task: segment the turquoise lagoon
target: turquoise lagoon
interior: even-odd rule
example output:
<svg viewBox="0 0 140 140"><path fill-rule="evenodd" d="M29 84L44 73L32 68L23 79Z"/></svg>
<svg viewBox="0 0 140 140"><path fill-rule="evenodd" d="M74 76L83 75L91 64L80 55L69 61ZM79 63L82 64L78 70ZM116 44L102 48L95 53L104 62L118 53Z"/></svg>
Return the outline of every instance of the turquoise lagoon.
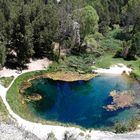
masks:
<svg viewBox="0 0 140 140"><path fill-rule="evenodd" d="M99 128L97 129L112 127L117 122L121 123L122 122L129 122L133 118L138 117L140 112L139 105L133 105L132 107L116 110L118 111L107 111L102 107L111 103L112 99L109 95L112 90L122 91L127 90L132 90L134 93L136 102L139 102L140 98L139 88L139 84L135 81L131 79L131 80L125 76L111 75L102 75L94 78L88 81L78 81L72 82L56 81L49 79L36 79L31 81L32 85L30 88L26 89L24 94L28 95L32 95L36 92L42 96L42 99L38 101L32 101L28 103L28 106L33 113L39 117L51 121L55 121L63 123L68 123L80 126L86 128Z"/></svg>

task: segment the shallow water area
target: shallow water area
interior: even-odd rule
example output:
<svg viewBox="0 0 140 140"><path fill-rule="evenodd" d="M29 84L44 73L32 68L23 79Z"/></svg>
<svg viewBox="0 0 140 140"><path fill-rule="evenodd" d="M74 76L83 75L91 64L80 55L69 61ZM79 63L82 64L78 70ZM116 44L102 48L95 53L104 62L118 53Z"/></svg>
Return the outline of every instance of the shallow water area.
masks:
<svg viewBox="0 0 140 140"><path fill-rule="evenodd" d="M109 96L111 91L115 90L118 91L132 90L137 100L140 99L139 87L138 83L134 80L125 76L119 75L100 75L88 81L78 81L72 82L56 81L49 79L35 79L31 81L32 86L26 89L24 94L32 96L36 93L40 95L43 98L37 101L32 101L28 102L28 106L33 113L42 118L51 121L57 121L63 123L69 123L80 126L86 128L106 128L111 127L117 122L129 122L132 118L137 117L140 112L139 106L134 105L130 107L125 108L114 111L108 111L102 107L112 103L112 98Z"/></svg>

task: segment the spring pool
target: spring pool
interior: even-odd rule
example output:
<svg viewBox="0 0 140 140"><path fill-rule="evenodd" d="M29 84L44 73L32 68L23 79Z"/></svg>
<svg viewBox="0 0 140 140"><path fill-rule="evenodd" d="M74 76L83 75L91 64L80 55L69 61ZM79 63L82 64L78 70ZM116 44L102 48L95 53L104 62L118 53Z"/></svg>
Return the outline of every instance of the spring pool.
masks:
<svg viewBox="0 0 140 140"><path fill-rule="evenodd" d="M112 98L109 96L111 91L115 90L118 91L124 91L129 90L133 91L135 98L136 103L140 99L139 86L137 82L125 76L119 75L121 76L115 75L102 75L94 78L88 81L78 81L72 82L56 81L49 79L35 79L31 81L32 86L25 90L24 95L32 95L35 93L41 94L42 99L38 101L32 101L28 102L28 106L33 113L39 117L51 121L55 121L63 123L69 123L80 126L86 128L105 128L112 127L117 122L128 122L133 118L138 117L140 110L136 105L129 107L121 109L117 109L116 111L108 111L103 107L112 103Z"/></svg>

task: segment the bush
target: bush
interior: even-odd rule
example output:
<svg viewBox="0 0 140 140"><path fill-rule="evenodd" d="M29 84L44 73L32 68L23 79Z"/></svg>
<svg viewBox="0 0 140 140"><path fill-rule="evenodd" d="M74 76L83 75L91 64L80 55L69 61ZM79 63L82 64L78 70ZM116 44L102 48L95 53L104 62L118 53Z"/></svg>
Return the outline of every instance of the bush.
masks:
<svg viewBox="0 0 140 140"><path fill-rule="evenodd" d="M121 123L117 123L116 125L115 123L115 133L123 133L128 131L128 129L125 124Z"/></svg>
<svg viewBox="0 0 140 140"><path fill-rule="evenodd" d="M136 130L138 124L138 120L134 118L132 119L127 123L116 123L115 126L115 133L122 133Z"/></svg>
<svg viewBox="0 0 140 140"><path fill-rule="evenodd" d="M47 140L57 140L54 133L52 132L48 134Z"/></svg>
<svg viewBox="0 0 140 140"><path fill-rule="evenodd" d="M49 72L64 71L80 72L83 73L90 73L92 70L91 65L92 67L94 59L93 56L89 55L83 55L81 56L72 56L68 57L63 60L62 60L58 63L55 62L51 65L50 66L48 70Z"/></svg>
<svg viewBox="0 0 140 140"><path fill-rule="evenodd" d="M92 35L89 35L85 37L85 41L87 45L87 46L97 49L98 45L96 41L93 37Z"/></svg>
<svg viewBox="0 0 140 140"><path fill-rule="evenodd" d="M0 78L0 82L6 89L8 87L13 80L14 78L14 76L10 76L12 77L2 77Z"/></svg>
<svg viewBox="0 0 140 140"><path fill-rule="evenodd" d="M74 135L74 134L69 133L71 132L66 131L64 134L64 140L75 140Z"/></svg>
<svg viewBox="0 0 140 140"><path fill-rule="evenodd" d="M97 32L96 32L91 36L97 41L102 40L104 37L101 33Z"/></svg>
<svg viewBox="0 0 140 140"><path fill-rule="evenodd" d="M131 119L128 125L129 127L129 131L133 131L136 130L138 124L138 120L134 118L132 119Z"/></svg>
<svg viewBox="0 0 140 140"><path fill-rule="evenodd" d="M137 52L135 52L137 56L139 56L140 58L140 32L137 32L134 36L133 41L132 39L133 47L134 49L135 47L135 51Z"/></svg>

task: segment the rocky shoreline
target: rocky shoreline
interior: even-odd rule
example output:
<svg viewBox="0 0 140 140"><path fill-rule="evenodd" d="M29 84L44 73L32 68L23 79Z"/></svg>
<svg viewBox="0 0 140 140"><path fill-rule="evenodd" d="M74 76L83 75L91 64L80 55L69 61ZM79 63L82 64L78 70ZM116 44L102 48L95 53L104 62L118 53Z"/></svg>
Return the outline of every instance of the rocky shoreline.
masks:
<svg viewBox="0 0 140 140"><path fill-rule="evenodd" d="M0 122L0 140L58 140L55 136L55 134L54 133L50 133L46 138L39 138L35 135L30 132L26 131L21 127L18 127L15 122L8 123L2 122ZM88 135L90 134L86 135L83 133L79 133L78 135L75 131L71 132L66 131L62 139L67 140L139 140L140 138L140 130L137 130L137 131L129 133L122 134L118 134L112 135L114 134L109 134L106 132L105 131L103 135L103 132L97 131L94 136Z"/></svg>
<svg viewBox="0 0 140 140"><path fill-rule="evenodd" d="M0 122L0 140L40 140L38 137L31 133L22 129L23 128L20 128L13 123L9 123L9 124L2 122Z"/></svg>

